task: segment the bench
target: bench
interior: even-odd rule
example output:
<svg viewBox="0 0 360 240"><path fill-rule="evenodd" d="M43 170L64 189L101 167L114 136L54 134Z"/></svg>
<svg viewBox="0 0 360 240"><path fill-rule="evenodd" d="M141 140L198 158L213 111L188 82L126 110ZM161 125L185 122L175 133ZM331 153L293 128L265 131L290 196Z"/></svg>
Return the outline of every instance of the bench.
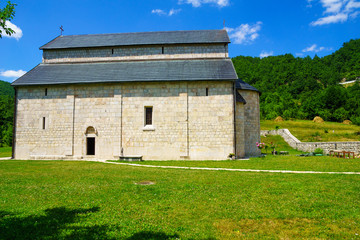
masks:
<svg viewBox="0 0 360 240"><path fill-rule="evenodd" d="M330 156L341 158L346 158L346 154L348 158L351 158L351 154L353 159L354 157L355 159L355 153L350 151L336 150L332 150L329 152Z"/></svg>
<svg viewBox="0 0 360 240"><path fill-rule="evenodd" d="M121 161L127 161L131 162L136 161L142 161L142 157L144 156L140 155L129 155L127 156L121 156L119 157Z"/></svg>

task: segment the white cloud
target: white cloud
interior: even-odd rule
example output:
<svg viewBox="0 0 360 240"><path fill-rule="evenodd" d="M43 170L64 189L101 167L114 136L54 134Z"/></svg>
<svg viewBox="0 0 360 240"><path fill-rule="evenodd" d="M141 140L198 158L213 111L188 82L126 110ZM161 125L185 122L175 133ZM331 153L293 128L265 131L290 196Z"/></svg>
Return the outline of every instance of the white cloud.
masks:
<svg viewBox="0 0 360 240"><path fill-rule="evenodd" d="M168 14L168 16L172 16L172 15L176 14L182 10L180 9L171 9Z"/></svg>
<svg viewBox="0 0 360 240"><path fill-rule="evenodd" d="M273 56L274 52L272 51L268 52L264 51L262 51L260 55L260 58L264 58L269 56Z"/></svg>
<svg viewBox="0 0 360 240"><path fill-rule="evenodd" d="M156 14L160 16L166 15L167 16L171 16L176 14L182 10L180 9L171 9L168 13L163 10L159 9L153 9L151 12L151 13Z"/></svg>
<svg viewBox="0 0 360 240"><path fill-rule="evenodd" d="M319 0L319 1L324 9L325 8L324 12L323 13L324 17L322 17L311 23L312 26L318 26L335 23L341 23L345 22L350 18L355 18L358 16L359 12L356 10L360 8L360 2L359 2L355 0ZM307 0L308 2L309 4L309 0Z"/></svg>
<svg viewBox="0 0 360 240"><path fill-rule="evenodd" d="M262 21L261 23L260 21L255 24L252 25L248 24L241 24L239 27L235 28L225 28L229 34L229 37L234 40L234 44L248 44L255 40L255 39L259 37L258 33L261 29Z"/></svg>
<svg viewBox="0 0 360 240"><path fill-rule="evenodd" d="M339 14L327 16L327 17L320 18L317 20L311 23L311 25L315 26L329 24L333 23L344 22L348 20L348 14L339 13Z"/></svg>
<svg viewBox="0 0 360 240"><path fill-rule="evenodd" d="M151 13L161 15L166 15L166 14L163 10L159 9L153 9L151 12Z"/></svg>
<svg viewBox="0 0 360 240"><path fill-rule="evenodd" d="M19 40L23 35L22 30L17 26L9 21L6 21L6 27L10 28L15 31L15 33L11 35L12 36L6 34L4 29L2 28L1 27L2 33L2 35L3 37L14 38L17 40Z"/></svg>
<svg viewBox="0 0 360 240"><path fill-rule="evenodd" d="M0 72L0 76L10 78L18 78L25 74L26 72L27 71L19 70L18 71L12 70L5 70L7 71L2 71Z"/></svg>
<svg viewBox="0 0 360 240"><path fill-rule="evenodd" d="M308 52L314 52L316 53L322 51L328 51L332 50L331 48L319 47L318 48L317 44L314 44L302 50L303 53Z"/></svg>
<svg viewBox="0 0 360 240"><path fill-rule="evenodd" d="M178 3L179 4L183 4L183 3L187 4L191 4L194 7L199 7L203 4L212 4L216 5L221 8L221 7L225 7L230 5L230 4L229 0L179 0Z"/></svg>

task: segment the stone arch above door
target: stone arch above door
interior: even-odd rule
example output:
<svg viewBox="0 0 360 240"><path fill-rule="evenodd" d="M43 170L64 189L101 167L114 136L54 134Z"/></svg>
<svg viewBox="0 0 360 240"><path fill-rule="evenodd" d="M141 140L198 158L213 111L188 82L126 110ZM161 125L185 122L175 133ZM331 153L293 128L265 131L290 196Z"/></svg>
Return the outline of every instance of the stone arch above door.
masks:
<svg viewBox="0 0 360 240"><path fill-rule="evenodd" d="M92 126L89 126L86 128L85 135L98 135L98 132L96 128Z"/></svg>

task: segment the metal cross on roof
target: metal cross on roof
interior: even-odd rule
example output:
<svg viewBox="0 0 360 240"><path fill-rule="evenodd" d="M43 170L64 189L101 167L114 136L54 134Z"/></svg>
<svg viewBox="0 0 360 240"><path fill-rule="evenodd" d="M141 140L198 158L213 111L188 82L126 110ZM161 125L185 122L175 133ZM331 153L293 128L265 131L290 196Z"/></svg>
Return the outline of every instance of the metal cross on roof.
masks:
<svg viewBox="0 0 360 240"><path fill-rule="evenodd" d="M60 26L61 34L62 36L62 33L64 30L62 25Z"/></svg>

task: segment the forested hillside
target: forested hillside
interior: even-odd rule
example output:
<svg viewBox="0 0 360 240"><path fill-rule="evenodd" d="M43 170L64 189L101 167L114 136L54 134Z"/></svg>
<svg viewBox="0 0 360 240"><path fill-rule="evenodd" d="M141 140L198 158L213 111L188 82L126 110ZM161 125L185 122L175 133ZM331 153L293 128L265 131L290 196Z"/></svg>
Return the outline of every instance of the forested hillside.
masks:
<svg viewBox="0 0 360 240"><path fill-rule="evenodd" d="M14 94L14 90L10 85L10 83L6 82L0 80L0 147L5 146L11 146L12 144L12 128L13 124Z"/></svg>
<svg viewBox="0 0 360 240"><path fill-rule="evenodd" d="M288 119L294 118L299 119L312 119L316 116L321 116L324 120L341 122L349 118L354 123L360 125L360 84L358 83L350 87L345 88L338 83L345 80L353 80L360 77L360 39L344 43L342 48L330 55L320 58L318 56L301 58L288 54L277 56L272 56L264 58L239 56L232 59L239 78L258 88L262 93L260 98L261 114L261 119L273 119L279 116Z"/></svg>

